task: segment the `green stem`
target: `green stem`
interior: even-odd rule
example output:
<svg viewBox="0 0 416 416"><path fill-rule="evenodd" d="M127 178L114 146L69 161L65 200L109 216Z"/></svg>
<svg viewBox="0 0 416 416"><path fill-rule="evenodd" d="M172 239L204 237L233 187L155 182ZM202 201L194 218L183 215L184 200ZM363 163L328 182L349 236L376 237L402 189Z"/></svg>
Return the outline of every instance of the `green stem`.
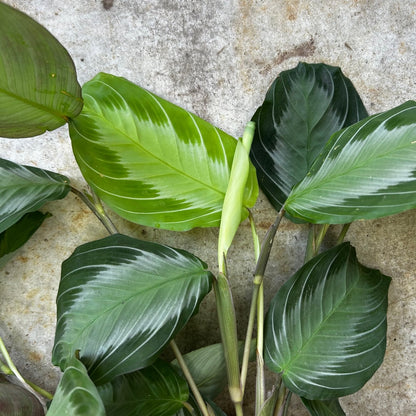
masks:
<svg viewBox="0 0 416 416"><path fill-rule="evenodd" d="M284 411L284 407L286 392L287 390L282 381L282 379L280 379L278 389L278 396L277 401L275 406L274 415L272 416L280 416Z"/></svg>
<svg viewBox="0 0 416 416"><path fill-rule="evenodd" d="M194 380L179 349L175 341L171 339L170 346L174 353L180 367L193 393L199 407L203 415L204 416L210 416L209 412L196 384Z"/></svg>
<svg viewBox="0 0 416 416"><path fill-rule="evenodd" d="M315 257L318 253L324 238L329 228L329 224L323 224L319 229L318 233L316 237L315 244Z"/></svg>
<svg viewBox="0 0 416 416"><path fill-rule="evenodd" d="M24 386L29 386L28 390L33 390L48 399L52 401L53 396L48 392L40 387L29 381L25 380L17 369L12 360L9 354L1 337L0 338L0 351L4 358L7 364L7 366L0 361L1 365L1 369L4 373L9 375L13 374Z"/></svg>
<svg viewBox="0 0 416 416"><path fill-rule="evenodd" d="M293 392L289 391L286 397L285 403L283 411L282 416L287 416L291 399L292 395L292 393Z"/></svg>
<svg viewBox="0 0 416 416"><path fill-rule="evenodd" d="M81 199L96 216L104 226L110 234L117 234L118 230L112 222L106 213L102 204L98 197L93 193L94 202L86 195L82 192L75 188L71 186L71 191Z"/></svg>
<svg viewBox="0 0 416 416"><path fill-rule="evenodd" d="M318 254L324 238L329 228L329 224L324 224L322 225L311 225L308 236L307 246L306 251L304 263L308 261Z"/></svg>
<svg viewBox="0 0 416 416"><path fill-rule="evenodd" d="M229 391L231 399L234 405L237 416L242 416L242 404L243 396L240 378L239 357L238 350L237 329L235 313L231 292L227 278L223 273L219 273L213 283L216 300L216 304L220 330L227 370Z"/></svg>
<svg viewBox="0 0 416 416"><path fill-rule="evenodd" d="M256 389L256 410L262 409L265 399L265 390L264 367L263 353L264 337L263 333L264 325L264 304L263 281L264 274L270 254L271 248L273 244L274 238L284 213L283 208L279 213L275 221L269 229L264 239L260 251L258 247L255 249L257 262L254 280L253 281L253 289L247 330L246 335L241 374L241 386L243 395L245 389L251 341L253 332L255 316L257 311L257 342L256 346L257 350L256 356L257 360ZM253 236L258 236L255 232L253 217L249 216L252 226ZM256 248L256 239L254 239Z"/></svg>
<svg viewBox="0 0 416 416"><path fill-rule="evenodd" d="M336 243L337 245L340 244L344 241L345 236L350 227L351 223L347 223L349 224L344 224L342 229L340 233Z"/></svg>

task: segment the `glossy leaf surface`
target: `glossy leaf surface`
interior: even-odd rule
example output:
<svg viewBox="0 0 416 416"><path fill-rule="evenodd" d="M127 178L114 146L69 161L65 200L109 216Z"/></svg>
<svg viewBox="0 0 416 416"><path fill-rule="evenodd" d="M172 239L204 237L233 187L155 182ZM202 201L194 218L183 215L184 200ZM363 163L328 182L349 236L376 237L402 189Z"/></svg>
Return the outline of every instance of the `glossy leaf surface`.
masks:
<svg viewBox="0 0 416 416"><path fill-rule="evenodd" d="M82 113L70 123L70 133L75 157L85 178L104 202L122 217L140 224L174 230L185 230L195 227L219 226L224 197L226 192L234 153L237 143L235 139L196 116L124 79L107 74L99 74L82 87L85 103ZM254 204L257 196L257 183L254 168L251 164L243 205L249 207ZM249 215L244 209L244 216Z"/></svg>
<svg viewBox="0 0 416 416"><path fill-rule="evenodd" d="M0 233L7 229L15 223L26 213L35 211L47 202L65 197L70 190L69 179L59 174L33 167L21 165L15 163L4 159L0 159Z"/></svg>
<svg viewBox="0 0 416 416"><path fill-rule="evenodd" d="M71 358L60 381L46 416L106 416L105 409L96 387L89 377L86 369L82 363L75 358Z"/></svg>
<svg viewBox="0 0 416 416"><path fill-rule="evenodd" d="M360 219L373 219L402 212L416 207L416 102L409 101L391 110L368 118L333 135L330 141L307 175L292 191L285 205L285 209L292 215L314 223L347 223Z"/></svg>
<svg viewBox="0 0 416 416"><path fill-rule="evenodd" d="M345 413L342 408L340 404L338 399L333 399L328 401L310 400L301 397L303 403L308 410L311 416L345 416Z"/></svg>
<svg viewBox="0 0 416 416"><path fill-rule="evenodd" d="M122 235L115 235L80 246L62 265L62 275L57 298L57 309L58 317L53 356L53 362L64 370L68 358L78 350L80 358L87 367L92 380L97 384L102 384L112 380L115 376L143 368L151 364L163 348L186 323L196 311L200 302L211 288L211 274L204 263L189 253L154 243L146 242Z"/></svg>
<svg viewBox="0 0 416 416"><path fill-rule="evenodd" d="M45 28L26 15L4 3L0 3L0 25L1 29L0 48L0 136L7 137L28 137L41 134L48 130L53 130L66 123L70 117L75 117L82 109L81 89L77 81L75 69L73 62L67 51Z"/></svg>
<svg viewBox="0 0 416 416"><path fill-rule="evenodd" d="M46 218L50 216L50 214L44 214L38 211L35 211L24 215L19 221L6 230L0 233L0 268L4 266L9 259L13 256L16 250L26 243L41 225Z"/></svg>
<svg viewBox="0 0 416 416"><path fill-rule="evenodd" d="M187 383L168 363L158 360L151 366L139 371L120 376L111 382L112 400L105 402L107 416L140 416L144 415L149 416L170 416L175 414L183 405L188 399L189 393Z"/></svg>
<svg viewBox="0 0 416 416"><path fill-rule="evenodd" d="M297 273L284 284L272 301L266 320L265 329L265 362L269 369L282 374L282 378L286 386L295 393L308 399L326 400L354 393L365 384L381 364L384 355L386 342L386 323L387 295L390 278L381 274L379 271L366 268L358 263L354 250L348 243L344 243L314 258L303 266Z"/></svg>
<svg viewBox="0 0 416 416"><path fill-rule="evenodd" d="M313 64L299 63L296 68L282 72L269 89L262 105L253 117L257 127L251 152L251 159L256 167L260 186L276 209L280 210L294 185L302 180L311 167L313 162L333 133L366 117L367 113L357 92L349 79L345 77L339 68L323 64Z"/></svg>

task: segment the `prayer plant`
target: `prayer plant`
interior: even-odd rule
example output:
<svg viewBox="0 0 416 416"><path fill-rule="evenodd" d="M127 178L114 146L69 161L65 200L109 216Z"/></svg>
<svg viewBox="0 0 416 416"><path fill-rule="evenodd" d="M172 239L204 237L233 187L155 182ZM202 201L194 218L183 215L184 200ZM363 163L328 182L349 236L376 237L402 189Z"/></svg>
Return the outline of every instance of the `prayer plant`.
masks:
<svg viewBox="0 0 416 416"><path fill-rule="evenodd" d="M382 363L385 350L387 297L390 278L359 263L353 246L343 240L351 221L383 217L416 207L416 102L408 102L383 113L369 116L351 81L338 68L322 64L300 63L296 68L280 73L239 140L234 138L195 115L126 80L103 72L79 87L74 66L66 50L48 31L21 12L0 2L0 136L10 138L35 136L68 123L74 156L91 191L76 190L67 177L35 167L20 165L5 159L0 159L0 265L4 264L48 216L38 211L45 202L63 198L70 192L76 193L104 224L110 236L79 246L63 264L57 299L57 319L52 361L64 373L53 397L29 382L32 388L49 398L47 416L78 415L225 416L214 400L227 385L236 416L243 415L244 392L255 388L255 416L285 415L291 395L299 395L311 415L345 415L338 398L359 391ZM284 215L286 220L311 224L304 265L278 290L270 304L263 308L264 274L275 234ZM187 251L119 234L104 209L138 224L181 232L197 227L219 227L218 269L209 271L205 262ZM255 259L252 297L245 340L238 340L230 281L237 278L227 267L227 252L243 219L251 223ZM222 342L182 355L174 337L188 323L209 291L214 291ZM43 413L32 393L8 383L4 376L0 381L0 407L3 415L36 415ZM255 205L259 186L277 211L276 220L260 245L251 208ZM343 224L337 245L324 252L320 248L322 240L331 224ZM1 372L19 375L1 341ZM246 385L248 361L257 360L256 386ZM265 367L276 374L274 386L265 386ZM176 359L169 363L160 357L166 348L172 349Z"/></svg>

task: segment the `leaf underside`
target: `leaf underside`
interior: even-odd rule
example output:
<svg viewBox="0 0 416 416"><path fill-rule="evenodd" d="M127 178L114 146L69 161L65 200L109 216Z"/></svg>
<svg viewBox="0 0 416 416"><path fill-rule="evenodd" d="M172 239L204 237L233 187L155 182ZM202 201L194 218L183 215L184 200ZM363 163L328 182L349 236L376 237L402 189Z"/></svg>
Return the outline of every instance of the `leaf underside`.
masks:
<svg viewBox="0 0 416 416"><path fill-rule="evenodd" d="M82 106L81 89L77 81L75 68L72 60L65 48L42 26L26 15L4 3L0 3L0 25L1 29L0 48L0 136L14 138L35 136L43 133L47 130L53 130L66 123L70 117L75 117L81 110Z"/></svg>
<svg viewBox="0 0 416 416"><path fill-rule="evenodd" d="M78 164L86 180L105 203L122 217L139 224L174 230L186 230L196 227L219 226L222 207L237 141L233 138L195 115L155 95L123 78L101 73L83 86L84 108L80 115L70 123L70 134L74 153ZM255 202L258 190L255 169L251 164L244 199L244 206L251 207Z"/></svg>
<svg viewBox="0 0 416 416"><path fill-rule="evenodd" d="M41 225L46 218L51 215L48 213L44 214L38 211L34 211L26 214L16 223L6 230L0 233L0 267L1 269L15 253L16 250L25 244Z"/></svg>
<svg viewBox="0 0 416 416"><path fill-rule="evenodd" d="M269 369L282 374L283 381L288 388L295 393L310 400L327 400L354 393L366 383L382 362L386 343L386 323L387 295L390 279L376 270L366 268L358 263L354 250L348 243L344 243L314 258L303 266L298 272L283 285L273 300L266 318L265 333L265 362Z"/></svg>
<svg viewBox="0 0 416 416"><path fill-rule="evenodd" d="M345 413L342 408L340 404L338 399L333 399L328 401L310 400L301 397L303 403L308 410L311 416L345 416Z"/></svg>
<svg viewBox="0 0 416 416"><path fill-rule="evenodd" d="M285 205L285 209L292 215L314 223L348 223L361 219L374 219L402 212L416 207L416 102L410 101L388 111L367 118L339 132L335 133L304 179L294 187Z"/></svg>
<svg viewBox="0 0 416 416"><path fill-rule="evenodd" d="M317 156L333 133L360 120L368 115L359 96L350 80L344 76L339 68L323 64L313 64L299 63L296 68L282 72L269 89L262 105L252 117L257 126L251 153L251 158L256 168L260 186L276 210L280 210L294 185L303 179Z"/></svg>
<svg viewBox="0 0 416 416"><path fill-rule="evenodd" d="M109 237L80 246L62 265L62 274L57 299L57 314L58 318L53 353L53 362L64 370L68 359L79 350L79 357L86 366L93 381L98 385L112 380L115 376L140 369L152 364L165 346L186 323L196 311L201 301L211 288L211 274L204 263L189 253L154 243L146 242L122 235L114 235Z"/></svg>

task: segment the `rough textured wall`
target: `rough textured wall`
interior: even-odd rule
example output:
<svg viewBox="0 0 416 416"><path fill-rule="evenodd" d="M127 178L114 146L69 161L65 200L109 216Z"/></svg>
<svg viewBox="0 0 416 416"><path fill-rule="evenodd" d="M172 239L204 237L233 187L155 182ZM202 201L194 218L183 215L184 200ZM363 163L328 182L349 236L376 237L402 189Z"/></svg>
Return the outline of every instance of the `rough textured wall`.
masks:
<svg viewBox="0 0 416 416"><path fill-rule="evenodd" d="M357 88L370 114L385 110L416 96L414 70L416 66L415 3L410 0L335 0L328 2L317 0L206 0L202 1L168 0L48 0L7 0L6 3L21 9L47 27L66 46L73 58L82 84L100 71L121 75L194 112L237 137L262 100L269 85L281 71L295 66L298 61L319 62L340 66ZM60 375L50 364L55 318L55 297L59 282L60 264L79 244L107 235L105 230L78 199L71 195L64 200L49 204L44 208L54 214L7 267L0 272L0 331L15 361L26 377L52 390ZM341 400L348 415L413 415L416 404L416 353L415 348L416 284L415 237L416 215L415 211L385 219L354 224L346 237L356 246L360 261L391 276L388 341L385 363L361 392ZM68 175L80 187L83 181L72 156L66 127L38 138L14 140L0 139L0 156L21 163L42 167ZM266 281L267 293L273 293L300 265L305 243L306 229L285 221L273 251ZM217 230L200 230L179 234L140 227L115 219L120 231L190 250L204 259L215 269ZM253 262L249 228L245 223L238 234L238 240L230 252L229 268L234 277L237 311L243 315L239 322L242 333L245 325ZM212 297L208 297L186 332L180 335L179 341L185 351L219 339ZM262 195L254 212L262 236L275 215ZM301 416L307 413L295 403L291 414Z"/></svg>

